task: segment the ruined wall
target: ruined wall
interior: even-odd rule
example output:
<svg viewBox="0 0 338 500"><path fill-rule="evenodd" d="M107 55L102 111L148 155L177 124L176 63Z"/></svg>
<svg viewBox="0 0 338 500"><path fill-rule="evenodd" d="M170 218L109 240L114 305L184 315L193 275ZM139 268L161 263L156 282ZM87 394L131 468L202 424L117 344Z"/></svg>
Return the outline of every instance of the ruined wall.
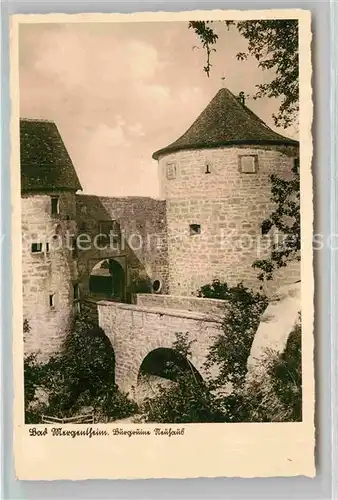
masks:
<svg viewBox="0 0 338 500"><path fill-rule="evenodd" d="M41 359L45 360L59 350L72 318L73 314L73 284L76 280L76 264L73 259L71 249L66 246L67 235L76 232L75 217L75 194L68 192L52 192L52 196L59 195L59 214L51 215L51 197L47 194L22 194L22 253L23 319L27 321L29 326L29 331L25 333L25 352L29 353L41 350ZM42 243L42 249L38 252L32 252L32 243Z"/></svg>
<svg viewBox="0 0 338 500"><path fill-rule="evenodd" d="M192 354L190 360L203 378L205 374L203 365L210 347L220 332L221 322L220 318L211 318L207 315L194 312L173 311L147 308L128 304L117 303L106 301L98 302L99 324L110 340L114 349L115 359L115 380L120 389L126 392L130 392L132 388L137 386L139 370L144 359L149 353L158 348L171 348L176 338L175 333L183 333L188 332L190 341L196 340L191 347Z"/></svg>
<svg viewBox="0 0 338 500"><path fill-rule="evenodd" d="M91 241L84 250L78 249L78 267L81 291L83 297L89 294L89 276L94 266L100 261L107 258L114 258L120 263L124 270L126 277L126 295L140 291L146 291L139 288L151 284L156 278L162 281L164 294L167 290L168 270L166 230L166 213L164 201L150 198L140 197L113 198L84 195L77 195L76 199L77 207L77 221L80 234L88 235ZM104 240L99 246L93 244L94 238L100 234L100 225L101 221L117 221L120 228L121 237L113 241Z"/></svg>
<svg viewBox="0 0 338 500"><path fill-rule="evenodd" d="M294 161L298 156L298 148L291 146L232 146L234 147L180 151L163 156L159 161L163 197L167 200L168 247L169 269L169 293L176 295L194 295L200 287L216 278L226 281L233 285L242 280L247 285L257 288L260 284L256 281L257 271L251 267L253 260L267 256L268 251L261 249L266 243L266 238L262 238L260 224L272 209L270 175L274 173L283 176L289 175ZM258 155L258 173L241 173L239 167L239 155ZM299 265L288 273L283 272L283 279L294 281L299 277ZM200 234L190 235L189 224L199 224L201 228Z"/></svg>

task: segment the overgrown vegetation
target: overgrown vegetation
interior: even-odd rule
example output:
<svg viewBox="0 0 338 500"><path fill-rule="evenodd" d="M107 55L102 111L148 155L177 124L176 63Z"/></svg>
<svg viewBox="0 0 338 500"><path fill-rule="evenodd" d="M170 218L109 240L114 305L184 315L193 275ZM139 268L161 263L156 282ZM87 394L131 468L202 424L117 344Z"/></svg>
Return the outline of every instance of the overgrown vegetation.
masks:
<svg viewBox="0 0 338 500"><path fill-rule="evenodd" d="M172 423L300 421L302 414L301 341L300 322L290 334L285 351L281 354L270 353L270 363L266 368L265 380L247 380L247 362L253 340L262 313L267 305L267 296L244 287L241 283L232 288L218 280L202 288L199 293L202 297L223 299L227 301L222 331L211 347L205 365L206 376L204 381L190 362L192 342L188 340L188 334L178 333L172 348L181 362L167 361L162 375L172 380L170 387L159 386L154 397L146 399L139 408L127 395L120 393L114 382L114 354L109 341L102 330L85 317L78 317L71 332L67 337L62 352L45 363L38 362L38 353L26 356L24 362L26 423L39 423L43 414L61 418L78 414L87 410L94 411L97 421L105 422L128 417L141 412L144 422ZM29 324L24 324L25 333L29 332ZM217 366L217 375L213 374Z"/></svg>
<svg viewBox="0 0 338 500"><path fill-rule="evenodd" d="M157 396L146 400L141 409L146 421L162 423L223 422L274 422L300 421L302 413L301 340L301 328L299 323L290 334L285 351L281 354L269 353L270 361L267 365L264 380L247 380L247 362L253 339L259 323L261 314L267 306L267 300L265 296L247 289L241 284L230 288L226 283L216 282L201 288L200 295L210 298L222 298L229 301L225 315L222 332L210 350L205 366L208 375L205 381L195 375L193 370L183 370L176 366L169 367L171 373L175 373L175 383L168 387L159 387ZM178 334L172 349L189 359L191 355L191 343L186 335ZM217 377L211 374L216 364L219 370Z"/></svg>
<svg viewBox="0 0 338 500"><path fill-rule="evenodd" d="M225 283L216 280L211 285L207 285L201 288L199 295L210 298L227 299L227 305L224 315L222 332L211 348L207 359L206 366L209 370L216 364L220 370L218 376L209 378L209 390L215 394L215 403L219 412L223 414L224 421L231 422L246 422L293 421L301 420L302 391L301 386L301 328L299 323L289 337L285 351L281 354L269 353L270 363L266 368L266 374L264 380L247 380L247 363L254 337L260 322L261 316L268 304L268 298L261 292L256 292L244 287L242 283L234 287L230 287ZM224 395L224 390L228 386L230 393Z"/></svg>
<svg viewBox="0 0 338 500"><path fill-rule="evenodd" d="M291 260L300 260L301 238L300 223L300 185L299 162L295 161L291 171L291 175L289 179L282 179L273 173L270 177L271 183L271 198L275 207L269 216L263 221L261 225L263 233L267 233L271 228L275 228L281 237L274 241L271 248L271 252L269 257L264 259L260 259L253 262L253 266L261 270L257 278L262 281L273 279L273 273L278 269L282 267L286 267Z"/></svg>
<svg viewBox="0 0 338 500"><path fill-rule="evenodd" d="M119 392L115 382L115 363L113 350L109 341L102 329L95 325L88 317L80 316L75 320L72 330L67 336L62 350L58 356L52 357L46 362L39 361L39 353L35 353L25 357L24 362L25 397L26 423L39 423L43 414L61 418L75 415L82 411L92 410L98 420L113 420L127 417L136 412L136 406L126 395Z"/></svg>
<svg viewBox="0 0 338 500"><path fill-rule="evenodd" d="M206 383L202 379L188 360L191 355L191 346L193 342L189 342L187 334L177 333L176 340L173 345L173 349L176 353L178 357L182 357L187 360L188 367L184 368L173 362L169 362L166 367L167 377L175 381L169 388L159 386L157 395L153 398L147 398L143 404L141 410L144 415L147 422L170 423L216 422L222 420L222 416L218 411L213 398Z"/></svg>
<svg viewBox="0 0 338 500"><path fill-rule="evenodd" d="M207 368L210 369L213 365L217 365L219 369L219 374L212 382L215 389L223 387L230 382L237 386L243 384L246 373L246 365L253 339L259 324L261 314L267 306L268 300L264 294L250 290L241 283L234 287L230 287L225 283L215 280L212 284L206 285L201 288L199 292L199 296L209 298L216 298L228 301L224 312L222 333L211 348L206 363Z"/></svg>

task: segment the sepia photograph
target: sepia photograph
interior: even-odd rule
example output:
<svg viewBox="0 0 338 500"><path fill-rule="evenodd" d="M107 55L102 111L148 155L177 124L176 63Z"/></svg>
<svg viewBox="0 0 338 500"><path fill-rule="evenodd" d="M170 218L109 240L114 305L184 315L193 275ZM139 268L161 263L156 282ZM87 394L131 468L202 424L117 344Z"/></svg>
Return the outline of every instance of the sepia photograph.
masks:
<svg viewBox="0 0 338 500"><path fill-rule="evenodd" d="M312 210L312 183L303 195L302 172L311 177L311 155L304 150L309 144L311 119L301 119L300 104L301 47L299 15L289 16L191 20L183 19L111 22L67 21L18 23L18 113L14 126L19 132L21 246L20 250L21 328L23 387L23 424L30 427L30 437L49 432L62 434L63 425L95 434L96 424L117 424L117 432L145 432L155 425L155 434L184 435L189 424L300 423L304 420L303 398L304 374L303 343L312 340L312 330L304 336L302 303L305 271L311 293L312 267L303 263L303 199L307 203L310 225ZM311 94L305 94L302 110L311 109Z"/></svg>

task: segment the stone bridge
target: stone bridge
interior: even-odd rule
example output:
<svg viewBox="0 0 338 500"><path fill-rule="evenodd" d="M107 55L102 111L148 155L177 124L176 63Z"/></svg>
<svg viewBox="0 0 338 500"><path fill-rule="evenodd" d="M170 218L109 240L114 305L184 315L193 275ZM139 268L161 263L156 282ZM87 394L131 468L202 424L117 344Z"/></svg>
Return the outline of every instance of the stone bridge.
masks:
<svg viewBox="0 0 338 500"><path fill-rule="evenodd" d="M191 347L191 356L189 360L203 378L206 374L203 366L209 349L215 338L220 333L221 323L221 314L210 314L188 310L172 309L167 309L163 303L159 302L163 307L151 307L140 304L135 305L105 301L99 301L98 306L99 324L112 343L115 356L115 379L119 389L125 392L131 392L133 387L137 387L139 373L143 361L149 354L161 348L172 348L177 333L188 333L188 341L195 341ZM219 305L221 301L217 301Z"/></svg>

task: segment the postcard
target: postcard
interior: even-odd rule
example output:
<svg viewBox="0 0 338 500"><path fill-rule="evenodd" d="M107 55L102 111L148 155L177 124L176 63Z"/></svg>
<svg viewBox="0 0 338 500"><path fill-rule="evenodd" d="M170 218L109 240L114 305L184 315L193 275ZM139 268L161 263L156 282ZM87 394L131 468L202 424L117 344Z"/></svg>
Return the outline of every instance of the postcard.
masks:
<svg viewBox="0 0 338 500"><path fill-rule="evenodd" d="M311 15L303 9L248 11L217 10L170 13L13 15L11 21L11 172L13 295L14 423L15 470L17 478L27 480L302 476L315 476L313 297L314 293L312 233L313 215L311 162L312 158Z"/></svg>

